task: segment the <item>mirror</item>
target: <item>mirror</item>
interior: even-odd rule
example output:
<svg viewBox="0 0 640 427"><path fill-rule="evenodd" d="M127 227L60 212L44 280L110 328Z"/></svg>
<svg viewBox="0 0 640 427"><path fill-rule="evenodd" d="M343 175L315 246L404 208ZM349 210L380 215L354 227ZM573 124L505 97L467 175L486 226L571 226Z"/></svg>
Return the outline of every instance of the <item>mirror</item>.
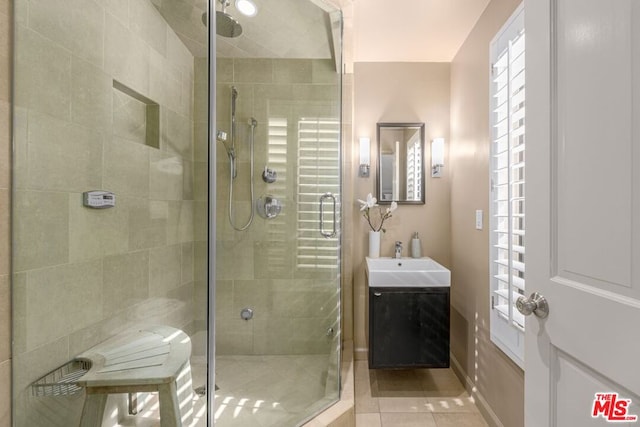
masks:
<svg viewBox="0 0 640 427"><path fill-rule="evenodd" d="M400 204L425 204L424 153L425 129L425 123L377 123L378 156L377 175L377 195L378 203L385 204L394 201Z"/></svg>

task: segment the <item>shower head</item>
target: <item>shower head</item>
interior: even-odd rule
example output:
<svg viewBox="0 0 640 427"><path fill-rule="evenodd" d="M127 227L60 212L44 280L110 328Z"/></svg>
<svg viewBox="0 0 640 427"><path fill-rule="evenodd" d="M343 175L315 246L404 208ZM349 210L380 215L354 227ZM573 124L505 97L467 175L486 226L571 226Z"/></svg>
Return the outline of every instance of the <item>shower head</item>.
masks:
<svg viewBox="0 0 640 427"><path fill-rule="evenodd" d="M232 38L237 37L241 35L243 30L242 27L238 21L230 15L222 11L216 11L216 33L221 36L226 37Z"/></svg>
<svg viewBox="0 0 640 427"><path fill-rule="evenodd" d="M231 38L237 37L241 35L243 30L242 27L238 21L230 15L226 13L226 8L229 4L228 0L218 0L222 5L222 11L216 11L216 33L221 36ZM208 17L206 12L203 13L201 18L204 25L208 26Z"/></svg>
<svg viewBox="0 0 640 427"><path fill-rule="evenodd" d="M251 117L248 122L249 126L253 127L253 128L257 127L258 122L257 121L254 117Z"/></svg>

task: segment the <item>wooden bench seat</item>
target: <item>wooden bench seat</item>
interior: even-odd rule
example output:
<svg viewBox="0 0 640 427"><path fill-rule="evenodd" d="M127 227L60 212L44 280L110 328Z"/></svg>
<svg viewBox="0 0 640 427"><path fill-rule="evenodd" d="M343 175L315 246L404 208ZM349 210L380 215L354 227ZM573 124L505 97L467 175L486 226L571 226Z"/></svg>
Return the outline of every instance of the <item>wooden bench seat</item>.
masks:
<svg viewBox="0 0 640 427"><path fill-rule="evenodd" d="M189 359L191 355L191 340L182 330L166 326L154 326L121 333L79 355L78 358L92 361L92 368L76 382L86 389L86 398L79 427L99 427L102 421L108 394L146 392L159 392L160 418L161 427L182 427L182 414L191 412L191 399L182 403L182 411L178 396L177 384L179 377L184 384L184 376L188 374L187 382L191 384Z"/></svg>

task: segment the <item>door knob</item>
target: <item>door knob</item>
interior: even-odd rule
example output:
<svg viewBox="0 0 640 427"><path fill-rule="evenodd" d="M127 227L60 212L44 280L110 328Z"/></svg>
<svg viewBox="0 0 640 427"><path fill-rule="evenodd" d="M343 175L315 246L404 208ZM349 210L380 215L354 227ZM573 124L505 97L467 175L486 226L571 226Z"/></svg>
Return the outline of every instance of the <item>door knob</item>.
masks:
<svg viewBox="0 0 640 427"><path fill-rule="evenodd" d="M516 302L516 306L519 312L524 315L527 316L533 313L540 318L546 318L549 313L549 307L546 298L535 291L529 298L522 296L519 297Z"/></svg>

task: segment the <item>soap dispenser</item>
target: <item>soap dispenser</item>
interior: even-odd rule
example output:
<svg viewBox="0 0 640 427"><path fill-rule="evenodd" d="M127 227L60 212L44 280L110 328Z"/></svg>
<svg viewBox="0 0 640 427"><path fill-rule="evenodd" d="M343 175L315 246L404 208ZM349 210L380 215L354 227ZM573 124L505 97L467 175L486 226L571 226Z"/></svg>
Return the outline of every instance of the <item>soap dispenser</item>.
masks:
<svg viewBox="0 0 640 427"><path fill-rule="evenodd" d="M411 254L412 258L419 258L422 256L421 251L421 243L418 234L418 232L415 232L413 237L411 241Z"/></svg>

